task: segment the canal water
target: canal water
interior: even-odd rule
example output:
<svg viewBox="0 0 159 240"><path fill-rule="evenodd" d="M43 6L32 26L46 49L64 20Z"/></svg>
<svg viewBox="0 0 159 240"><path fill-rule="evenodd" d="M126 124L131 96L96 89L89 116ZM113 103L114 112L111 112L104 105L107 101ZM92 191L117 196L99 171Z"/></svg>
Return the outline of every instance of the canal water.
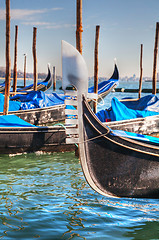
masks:
<svg viewBox="0 0 159 240"><path fill-rule="evenodd" d="M65 153L43 154L38 153L13 156L0 156L0 238L8 240L11 239L41 239L45 240L72 239L87 239L112 240L123 239L121 240L135 239L142 240L159 239L159 201L150 199L122 199L104 197L96 193L89 187L84 178L79 161L73 153Z"/></svg>
<svg viewBox="0 0 159 240"><path fill-rule="evenodd" d="M94 240L154 240L159 239L159 200L147 199L139 199L113 198L103 197L90 188L85 179L82 172L79 159L75 156L74 152L65 153L42 154L40 152L30 154L14 155L0 155L0 239L10 240L13 239L21 239L26 240L30 239L55 240L66 240L70 239L79 240L87 239ZM137 94L116 93L112 93L105 99L103 104L108 105L112 96L123 97L137 97ZM98 108L102 108L101 104Z"/></svg>

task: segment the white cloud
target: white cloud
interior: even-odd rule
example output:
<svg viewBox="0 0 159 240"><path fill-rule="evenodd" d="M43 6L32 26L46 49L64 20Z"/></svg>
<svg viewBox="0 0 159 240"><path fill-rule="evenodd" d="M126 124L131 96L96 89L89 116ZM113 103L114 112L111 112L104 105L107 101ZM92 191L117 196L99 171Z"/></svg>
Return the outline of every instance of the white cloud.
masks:
<svg viewBox="0 0 159 240"><path fill-rule="evenodd" d="M59 24L51 22L36 21L35 19L38 17L35 17L39 14L43 14L48 12L51 11L59 11L63 9L64 8L53 8L49 9L39 9L35 10L25 9L11 9L11 20L23 20L21 23L25 25L38 26L44 29L56 29L67 28L71 28L75 26L76 25L68 24ZM4 9L0 9L0 20L5 20L5 11Z"/></svg>
<svg viewBox="0 0 159 240"><path fill-rule="evenodd" d="M51 25L51 24L45 27L48 29L56 29L67 28L71 28L76 26L72 24L57 24Z"/></svg>
<svg viewBox="0 0 159 240"><path fill-rule="evenodd" d="M51 24L48 22L42 22L34 21L30 21L28 22L22 22L22 24L27 25L32 25L43 26L47 26Z"/></svg>
<svg viewBox="0 0 159 240"><path fill-rule="evenodd" d="M70 28L75 27L75 25L69 24L59 24L48 22L31 21L25 21L27 22L22 22L22 24L27 25L35 26L39 26L43 28L50 29L55 29L66 28Z"/></svg>
<svg viewBox="0 0 159 240"><path fill-rule="evenodd" d="M23 20L27 18L28 17L32 17L32 18L37 14L41 14L45 13L49 11L58 11L63 9L61 8L52 8L50 9L40 9L36 10L22 9L11 9L11 19L18 20ZM5 20L5 11L4 9L0 9L0 20Z"/></svg>
<svg viewBox="0 0 159 240"><path fill-rule="evenodd" d="M52 8L49 10L56 11L63 10L63 8Z"/></svg>

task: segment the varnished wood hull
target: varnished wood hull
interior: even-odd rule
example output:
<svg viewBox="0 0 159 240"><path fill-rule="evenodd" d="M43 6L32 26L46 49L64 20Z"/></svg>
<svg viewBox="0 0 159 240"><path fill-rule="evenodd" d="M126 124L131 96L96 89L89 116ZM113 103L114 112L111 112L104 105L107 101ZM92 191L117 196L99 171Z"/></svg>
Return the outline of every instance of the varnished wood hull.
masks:
<svg viewBox="0 0 159 240"><path fill-rule="evenodd" d="M10 128L4 127L5 128L0 128L0 154L11 154L24 153L40 151L41 152L53 152L74 151L75 149L75 145L68 144L67 145L65 140L66 138L65 128L58 126L55 127L25 127L21 128L21 127Z"/></svg>
<svg viewBox="0 0 159 240"><path fill-rule="evenodd" d="M154 198L159 198L159 146L151 144L143 143L139 141L111 135L111 133L108 127L103 125L96 117L89 107L88 103L84 99L83 104L83 115L82 119L83 127L83 140L80 144L81 161L82 166L86 179L93 189L106 196L125 197ZM84 151L84 154L81 152Z"/></svg>

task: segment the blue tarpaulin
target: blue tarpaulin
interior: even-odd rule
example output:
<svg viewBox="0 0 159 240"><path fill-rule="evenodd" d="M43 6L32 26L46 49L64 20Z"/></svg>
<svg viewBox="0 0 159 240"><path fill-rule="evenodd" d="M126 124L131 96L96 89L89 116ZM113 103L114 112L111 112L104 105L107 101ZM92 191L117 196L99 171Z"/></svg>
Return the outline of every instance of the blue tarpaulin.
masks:
<svg viewBox="0 0 159 240"><path fill-rule="evenodd" d="M122 103L127 107L131 109L138 110L146 110L150 111L159 112L159 99L156 95L150 94L152 95L148 95L143 97L136 101L131 101L133 100L127 101L123 101Z"/></svg>
<svg viewBox="0 0 159 240"><path fill-rule="evenodd" d="M107 120L114 121L125 120L137 118L150 116L157 115L159 114L159 109L158 107L158 112L154 111L150 110L152 111L145 110L145 109L154 109L151 99L152 99L147 96L149 100L146 103L145 99L143 102L143 106L145 102L144 110L136 110L128 108L125 103L126 102L121 102L116 98L114 97L112 100L111 104L111 108L104 110L99 111L96 115L101 120L99 121L106 122ZM154 105L159 107L159 102L155 97L154 100ZM145 106L148 104L149 101L149 105L150 106ZM134 108L136 107L137 109L137 104ZM130 103L131 105L131 100ZM140 104L141 106L141 101Z"/></svg>
<svg viewBox="0 0 159 240"><path fill-rule="evenodd" d="M32 91L26 94L18 94L10 98L11 99L9 102L9 111L23 110L39 108L50 107L51 106L64 104L65 96L64 94L56 94L58 93L47 94L41 91ZM4 100L4 95L2 94L0 94L0 112L3 112ZM69 106L66 108L73 108L73 106Z"/></svg>
<svg viewBox="0 0 159 240"><path fill-rule="evenodd" d="M128 132L120 130L112 130L110 133L111 135L116 136L128 138L144 142L153 143L159 144L159 138L154 137L146 135L139 134L131 132Z"/></svg>
<svg viewBox="0 0 159 240"><path fill-rule="evenodd" d="M57 105L64 104L64 100L65 98L64 94L56 94L58 93L47 94L41 91L32 91L27 94L18 94L11 98L11 100L15 100L20 102L20 109L24 110L29 109L40 108L52 106Z"/></svg>
<svg viewBox="0 0 159 240"><path fill-rule="evenodd" d="M9 111L15 111L20 109L21 105L21 104L22 103L18 102L9 101ZM3 112L4 106L4 95L0 93L0 112Z"/></svg>
<svg viewBox="0 0 159 240"><path fill-rule="evenodd" d="M34 127L34 125L30 124L16 116L17 115L2 115L4 116L0 116L0 127Z"/></svg>
<svg viewBox="0 0 159 240"><path fill-rule="evenodd" d="M40 91L32 91L25 94L18 94L12 97L10 97L9 106L9 111L23 110L39 108L49 107L51 106L64 104L65 96L64 94L59 94L55 93L49 94L45 94L44 92ZM118 81L118 73L117 68L116 66L116 70L112 76L112 78L108 80L102 82L98 84L98 94L100 94L107 91L108 90L113 87L113 85L117 84L119 80ZM4 101L4 97L1 93L0 96L0 112L3 112ZM94 87L90 87L88 90L89 93L94 92ZM117 79L112 79L116 77ZM70 106L69 108L74 108ZM22 89L25 90L25 88Z"/></svg>

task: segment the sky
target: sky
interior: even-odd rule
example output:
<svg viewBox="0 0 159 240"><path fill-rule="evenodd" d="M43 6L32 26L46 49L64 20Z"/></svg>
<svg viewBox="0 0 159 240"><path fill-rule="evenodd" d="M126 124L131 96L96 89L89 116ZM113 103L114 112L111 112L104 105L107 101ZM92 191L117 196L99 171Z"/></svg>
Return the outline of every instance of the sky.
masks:
<svg viewBox="0 0 159 240"><path fill-rule="evenodd" d="M138 77L140 73L140 47L143 43L143 77L151 77L153 68L153 59L156 23L159 19L159 0L83 0L82 24L83 24L82 42L83 46L83 55L87 64L89 76L93 76L94 68L94 58L95 36L96 25L100 25L99 44L99 77L110 77L113 71L114 65L114 59L116 59L119 70L120 77L130 77L134 74ZM76 40L76 0L10 0L11 6L11 66L13 69L14 54L15 25L18 25L18 69L23 71L24 59L24 54L27 54L27 72L33 72L32 39L33 41L33 27L37 27L37 50L38 72L47 72L47 64L50 63L51 67L56 66L57 75L61 75L61 40L64 40L75 46ZM5 0L0 0L0 66L5 66Z"/></svg>

